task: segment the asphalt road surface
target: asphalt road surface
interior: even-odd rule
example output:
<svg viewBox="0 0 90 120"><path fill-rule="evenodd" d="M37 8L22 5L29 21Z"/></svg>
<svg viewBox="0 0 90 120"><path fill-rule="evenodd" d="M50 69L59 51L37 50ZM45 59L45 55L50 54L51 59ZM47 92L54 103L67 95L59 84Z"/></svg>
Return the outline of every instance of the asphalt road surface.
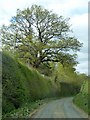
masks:
<svg viewBox="0 0 90 120"><path fill-rule="evenodd" d="M41 107L34 115L33 118L88 118L88 115L83 111L75 106L72 101L73 98L69 97L71 98L64 98L59 100L55 100L46 104L42 106Z"/></svg>

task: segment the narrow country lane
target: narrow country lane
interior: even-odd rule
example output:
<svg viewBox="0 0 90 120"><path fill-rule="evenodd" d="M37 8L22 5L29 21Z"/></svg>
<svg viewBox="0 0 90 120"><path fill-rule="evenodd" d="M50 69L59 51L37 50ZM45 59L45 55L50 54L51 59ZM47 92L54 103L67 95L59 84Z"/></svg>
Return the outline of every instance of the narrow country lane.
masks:
<svg viewBox="0 0 90 120"><path fill-rule="evenodd" d="M71 98L64 98L59 100L55 100L46 104L42 106L40 110L34 114L33 118L88 118L88 115L74 105L72 101L73 98L69 97Z"/></svg>

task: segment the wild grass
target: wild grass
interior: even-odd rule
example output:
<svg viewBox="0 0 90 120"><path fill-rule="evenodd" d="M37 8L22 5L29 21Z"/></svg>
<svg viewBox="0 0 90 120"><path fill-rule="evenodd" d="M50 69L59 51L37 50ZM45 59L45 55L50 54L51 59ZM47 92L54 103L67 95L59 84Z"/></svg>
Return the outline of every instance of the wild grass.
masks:
<svg viewBox="0 0 90 120"><path fill-rule="evenodd" d="M80 93L75 96L74 101L75 104L86 112L90 115L90 98L89 87L87 86L90 86L90 81L89 80L85 80L81 88Z"/></svg>

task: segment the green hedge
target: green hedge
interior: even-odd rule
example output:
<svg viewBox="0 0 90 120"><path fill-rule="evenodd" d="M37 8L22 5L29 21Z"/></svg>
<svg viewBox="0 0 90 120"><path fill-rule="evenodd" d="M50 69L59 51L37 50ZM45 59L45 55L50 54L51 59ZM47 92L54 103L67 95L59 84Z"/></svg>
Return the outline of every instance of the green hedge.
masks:
<svg viewBox="0 0 90 120"><path fill-rule="evenodd" d="M59 87L54 85L51 80L51 79L44 77L35 70L34 69L30 69L13 58L9 55L5 53L3 53L2 56L2 83L3 93L2 97L3 101L2 106L3 106L2 108L3 114L4 114L20 107L25 103L34 101L48 97L51 97L56 96L59 90Z"/></svg>
<svg viewBox="0 0 90 120"><path fill-rule="evenodd" d="M29 68L23 64L19 62L14 58L9 55L9 54L4 52L3 54L2 52L2 85L3 91L2 100L3 98L2 107L3 105L2 110L3 114L5 114L15 109L22 107L25 103L30 102L28 103L35 101L40 100L45 98L61 96L70 96L74 95L79 92L79 87L73 83L59 82L61 81L54 82L56 81L52 79L52 81L49 77L45 77L40 74L37 70Z"/></svg>
<svg viewBox="0 0 90 120"><path fill-rule="evenodd" d="M68 96L74 96L78 93L80 89L79 90L79 86L75 85L74 83L60 82L61 89L60 94L60 96L66 97L65 96L67 97Z"/></svg>

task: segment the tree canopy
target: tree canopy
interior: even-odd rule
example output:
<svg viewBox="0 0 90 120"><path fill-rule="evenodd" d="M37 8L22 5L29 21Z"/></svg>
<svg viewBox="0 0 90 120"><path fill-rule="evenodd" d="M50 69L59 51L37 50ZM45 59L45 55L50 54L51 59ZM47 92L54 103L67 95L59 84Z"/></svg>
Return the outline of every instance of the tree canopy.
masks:
<svg viewBox="0 0 90 120"><path fill-rule="evenodd" d="M36 5L32 5L32 6L33 7L22 10L18 9L16 15L17 16L13 16L10 22L10 25L7 26L3 25L1 29L1 37L4 50L5 49L7 49L12 51L15 53L17 53L18 58L19 58L29 64L37 68L41 65L48 64L51 62L59 62L63 64L63 65L68 64L76 65L77 64L76 57L77 56L75 52L80 50L80 48L82 45L74 36L70 36L69 32L70 33L71 32L69 23L69 19L67 17L66 19L62 16L60 16L46 9L41 6ZM73 52L73 54L70 54L71 49Z"/></svg>

